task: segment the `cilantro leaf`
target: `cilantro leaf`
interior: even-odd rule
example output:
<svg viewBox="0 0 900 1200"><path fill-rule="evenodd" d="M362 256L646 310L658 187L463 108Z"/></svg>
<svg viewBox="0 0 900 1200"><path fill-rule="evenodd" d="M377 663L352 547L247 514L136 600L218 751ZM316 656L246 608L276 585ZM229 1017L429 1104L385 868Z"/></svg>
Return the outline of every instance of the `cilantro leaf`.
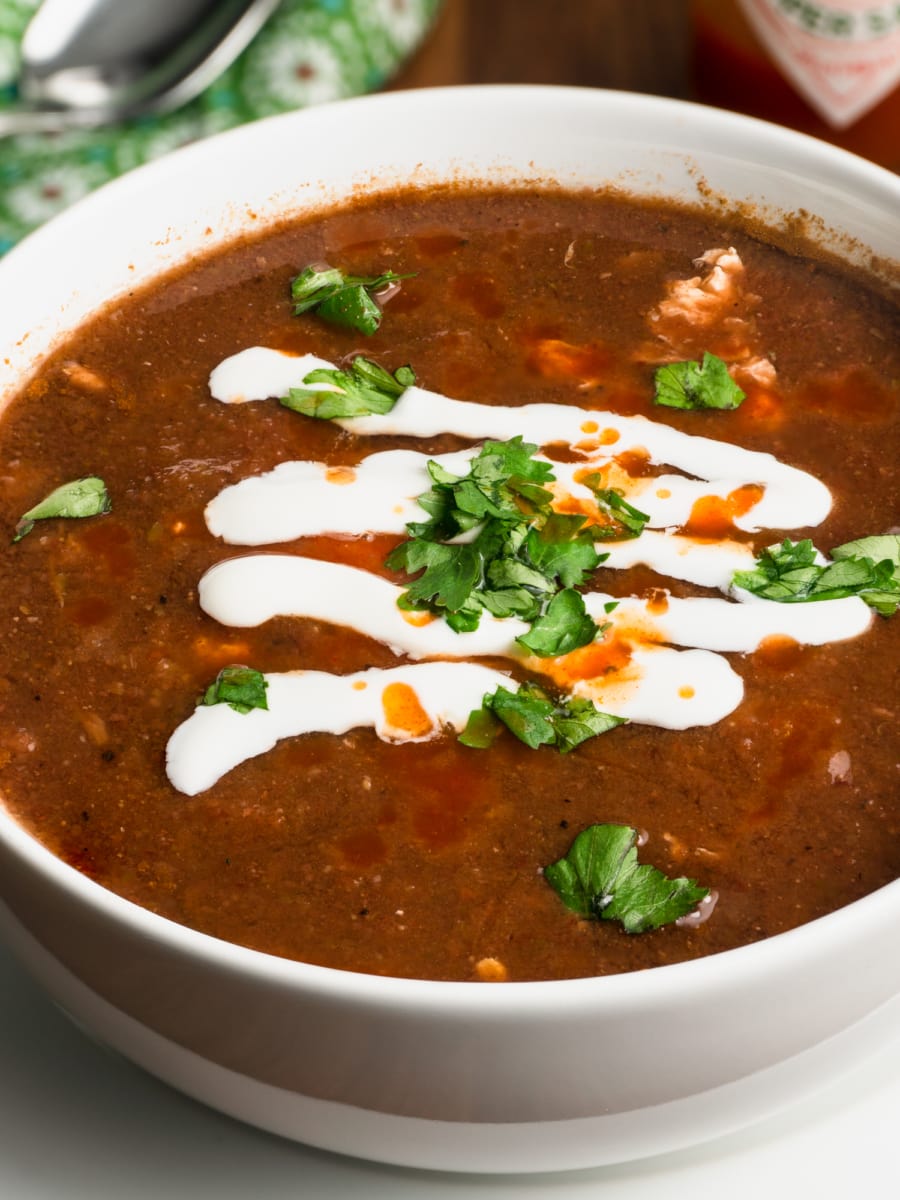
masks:
<svg viewBox="0 0 900 1200"><path fill-rule="evenodd" d="M459 736L459 741L470 748L487 749L492 745L502 727L502 723L493 713L486 703L479 709L473 710L470 714L465 728Z"/></svg>
<svg viewBox="0 0 900 1200"><path fill-rule="evenodd" d="M37 520L60 517L65 518L81 518L108 513L111 509L111 502L103 480L95 476L88 476L59 486L22 516L17 523L13 542L18 542L31 532Z"/></svg>
<svg viewBox="0 0 900 1200"><path fill-rule="evenodd" d="M486 441L474 467L473 476L482 484L492 482L509 484L514 489L523 483L535 483L539 484L554 480L552 464L533 457L539 446L524 442L520 435L504 442Z"/></svg>
<svg viewBox="0 0 900 1200"><path fill-rule="evenodd" d="M345 276L339 268L321 267L309 265L290 281L291 297L294 303L293 315L301 315L314 307L345 285Z"/></svg>
<svg viewBox="0 0 900 1200"><path fill-rule="evenodd" d="M532 653L541 657L555 657L566 654L594 641L599 631L596 622L587 614L582 594L567 587L553 596L543 614L534 620L528 633L517 638L516 642Z"/></svg>
<svg viewBox="0 0 900 1200"><path fill-rule="evenodd" d="M470 543L452 545L440 542L432 542L417 538L401 544L388 557L385 564L392 570L401 569L412 575L422 570L422 575L410 584L405 594L406 604L413 609L424 605L432 605L453 611L461 609L481 576L481 562L476 547Z"/></svg>
<svg viewBox="0 0 900 1200"><path fill-rule="evenodd" d="M530 589L535 596L552 593L555 585L548 576L524 560L513 555L496 557L487 564L486 581L494 591L513 588L517 590L521 588Z"/></svg>
<svg viewBox="0 0 900 1200"><path fill-rule="evenodd" d="M833 551L834 561L826 564L817 562L816 549L808 538L796 543L787 539L764 549L758 556L753 569L734 573L732 584L765 599L788 603L816 601L858 596L884 616L892 615L900 604L900 538L896 535L879 535L848 543ZM877 561L868 554L857 552L867 549L884 556Z"/></svg>
<svg viewBox="0 0 900 1200"><path fill-rule="evenodd" d="M585 698L573 697L563 706L558 706L558 710L554 723L557 736L557 745L562 753L566 753L590 738L606 732L625 722L625 718L617 717L599 710L593 702Z"/></svg>
<svg viewBox="0 0 900 1200"><path fill-rule="evenodd" d="M513 616L539 623L530 652L556 655L586 643L597 635L597 626L585 613L582 599L574 590L606 556L596 552L594 526L586 526L586 517L552 511L553 492L545 485L554 482L552 463L534 458L538 447L515 437L506 442L486 441L470 463L467 475L456 476L433 460L427 466L433 486L417 500L429 519L407 524L410 539L396 548L385 561L388 568L420 576L408 585L400 606L440 611L455 631L470 631L477 628L482 610L500 619Z"/></svg>
<svg viewBox="0 0 900 1200"><path fill-rule="evenodd" d="M900 570L900 533L864 537L835 548L831 551L833 560L841 560L854 557L867 558L877 563L887 560L891 562L896 570Z"/></svg>
<svg viewBox="0 0 900 1200"><path fill-rule="evenodd" d="M600 539L625 539L639 537L650 517L625 500L620 490L602 487L602 476L597 472L586 477L583 482L589 487L594 494L600 514L607 519L608 524L600 525L594 524L591 528L594 537Z"/></svg>
<svg viewBox="0 0 900 1200"><path fill-rule="evenodd" d="M470 748L486 748L492 743L502 724L529 747L535 749L543 745L555 746L564 754L582 742L624 723L624 719L600 711L589 699L576 698L555 703L538 685L523 683L515 693L503 687L484 697L482 707L473 711L459 740Z"/></svg>
<svg viewBox="0 0 900 1200"><path fill-rule="evenodd" d="M555 712L555 705L539 688L525 684L515 693L501 686L491 695L484 698L484 705L520 740L533 749L545 744L552 745L557 741L552 719Z"/></svg>
<svg viewBox="0 0 900 1200"><path fill-rule="evenodd" d="M303 415L323 419L338 419L373 414L384 414L390 411L404 391L415 383L415 374L409 366L402 366L393 374L365 357L357 356L346 371L320 367L304 377L303 384L321 383L328 385L327 389L293 388L279 401L282 405Z"/></svg>
<svg viewBox="0 0 900 1200"><path fill-rule="evenodd" d="M595 527L586 527L585 519L582 515L552 513L540 527L534 526L528 530L526 541L527 557L534 565L551 579L558 579L563 588L577 587L584 583L589 573L609 557L598 553L594 544Z"/></svg>
<svg viewBox="0 0 900 1200"><path fill-rule="evenodd" d="M806 600L820 572L815 563L816 553L813 543L808 538L796 543L787 538L781 543L768 546L758 554L755 565L751 570L735 572L732 581L733 586L742 588L766 599L782 601Z"/></svg>
<svg viewBox="0 0 900 1200"><path fill-rule="evenodd" d="M701 362L691 360L669 364L659 367L654 373L655 391L653 399L654 404L685 410L706 409L733 410L740 406L746 394L735 384L728 372L727 366L721 358L706 352Z"/></svg>
<svg viewBox="0 0 900 1200"><path fill-rule="evenodd" d="M526 621L532 621L540 614L542 603L542 596L535 594L524 587L504 587L493 589L480 589L473 594L473 602L495 617L502 619L509 617L517 617Z"/></svg>
<svg viewBox="0 0 900 1200"><path fill-rule="evenodd" d="M654 929L688 914L710 892L686 877L670 879L652 865L637 863L637 831L631 827L612 824L596 824L581 832L563 858L545 868L544 877L569 909L587 919L618 920L627 933L639 933Z"/></svg>
<svg viewBox="0 0 900 1200"><path fill-rule="evenodd" d="M309 265L291 283L291 296L294 303L293 312L297 316L311 310L327 322L356 330L368 336L379 328L383 314L372 294L388 284L412 277L388 271L377 276L367 277L345 275L340 269Z"/></svg>
<svg viewBox="0 0 900 1200"><path fill-rule="evenodd" d="M859 592L862 598L882 616L890 616L896 611L900 601L900 534L886 534L865 537L832 549L832 558L838 562L860 558L865 562L872 564L873 582Z"/></svg>
<svg viewBox="0 0 900 1200"><path fill-rule="evenodd" d="M254 669L238 665L230 665L220 670L214 683L210 685L199 704L206 706L226 703L237 712L245 714L255 708L268 709L266 694L268 683L263 674Z"/></svg>
<svg viewBox="0 0 900 1200"><path fill-rule="evenodd" d="M453 485L456 509L469 516L506 518L517 524L530 515L549 511L552 493L542 485L554 480L552 464L533 458L538 446L523 441L520 435L505 442L486 441L471 463L469 474ZM462 523L456 532L461 532L472 526Z"/></svg>

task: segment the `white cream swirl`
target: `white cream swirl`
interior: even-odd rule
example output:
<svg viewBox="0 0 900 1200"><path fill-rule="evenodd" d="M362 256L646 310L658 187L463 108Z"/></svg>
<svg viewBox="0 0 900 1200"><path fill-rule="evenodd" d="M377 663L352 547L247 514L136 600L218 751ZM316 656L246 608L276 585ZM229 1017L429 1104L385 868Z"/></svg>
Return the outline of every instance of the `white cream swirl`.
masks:
<svg viewBox="0 0 900 1200"><path fill-rule="evenodd" d="M429 437L449 432L474 441L519 437L543 447L563 442L578 456L576 462L554 463L554 505L566 512L590 505L593 493L583 479L594 470L649 516L639 537L602 545L606 568L621 569L644 563L660 574L723 591L723 597L616 597L600 591L585 593L586 609L605 633L591 646L556 659L531 658L515 640L528 629L526 622L483 615L476 631L460 634L428 614L404 612L396 602L404 589L366 570L292 555L248 554L215 564L199 582L200 607L225 626L249 628L282 614L353 628L415 663L343 677L317 671L267 675L269 710L237 715L227 704L198 709L174 734L168 748L168 771L175 786L194 795L243 760L266 751L282 737L370 726L386 740L423 740L448 726L459 729L485 696L509 676L465 660L501 657L551 679L564 694L589 697L603 710L628 720L675 729L712 724L726 717L741 701L744 684L720 652L752 652L767 638L782 636L813 646L858 635L871 623L871 610L857 598L794 606L763 601L731 588L733 573L753 564L753 549L737 539L695 537L685 530L698 502L746 497L730 514L734 527L745 531L818 525L830 511L831 493L819 480L764 453L688 434L650 420L564 405L532 404L515 407L459 401L411 386L388 413L337 422L357 434ZM403 534L408 523L426 517L417 500L430 486L426 456L413 450L373 453L355 467L332 467L316 462L290 462L224 489L206 508L209 531L235 546L266 545L314 535ZM224 360L209 379L212 396L227 404L282 397L317 368L333 368L325 360L256 347ZM633 476L616 459L625 452L638 453L655 466L671 466L673 473ZM448 472L465 475L476 448L436 458ZM399 687L418 716L412 722L387 716Z"/></svg>

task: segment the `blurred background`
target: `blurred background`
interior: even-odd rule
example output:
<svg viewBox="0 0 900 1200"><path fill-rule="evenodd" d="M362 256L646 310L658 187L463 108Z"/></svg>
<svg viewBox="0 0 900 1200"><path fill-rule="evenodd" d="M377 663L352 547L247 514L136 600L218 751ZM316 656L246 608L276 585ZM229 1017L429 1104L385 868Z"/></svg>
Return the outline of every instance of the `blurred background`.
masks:
<svg viewBox="0 0 900 1200"><path fill-rule="evenodd" d="M419 54L399 76L397 86L516 82L610 87L681 97L688 96L689 25L688 0L444 0L433 30Z"/></svg>
<svg viewBox="0 0 900 1200"><path fill-rule="evenodd" d="M172 112L149 114L94 129L0 137L0 253L84 194L130 168L197 139L261 117L382 89L508 82L615 88L704 101L788 124L900 171L900 4L876 0L282 0L246 49L194 99ZM99 0L0 0L0 120L23 106L21 38L38 9L62 23L80 6ZM148 0L113 0L119 11L156 11Z"/></svg>
<svg viewBox="0 0 900 1200"><path fill-rule="evenodd" d="M777 122L829 141L890 168L900 171L900 4L871 0L445 0L426 44L395 82L397 86L512 82L579 85L639 91L709 103Z"/></svg>

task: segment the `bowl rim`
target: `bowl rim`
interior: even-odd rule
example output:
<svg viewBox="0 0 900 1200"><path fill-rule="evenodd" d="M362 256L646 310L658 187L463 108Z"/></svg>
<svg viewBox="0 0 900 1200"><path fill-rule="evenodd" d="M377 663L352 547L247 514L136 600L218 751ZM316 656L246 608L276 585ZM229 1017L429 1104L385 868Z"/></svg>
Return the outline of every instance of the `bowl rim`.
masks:
<svg viewBox="0 0 900 1200"><path fill-rule="evenodd" d="M610 135L608 140L651 146L688 163L697 152L738 164L761 164L774 174L796 178L798 161L803 165L802 179L819 184L821 192L844 194L848 175L853 175L853 201L863 190L882 213L892 206L900 213L900 176L849 151L800 132L750 116L683 99L610 89L548 84L475 84L404 90L367 94L265 117L176 148L99 186L25 237L0 260L0 271L25 274L32 256L74 241L84 216L107 209L112 218L152 184L164 198L167 183L176 183L192 169L195 175L231 153L236 159L263 131L276 136L299 124L311 135L371 113L380 121L414 107L418 115L441 113L446 105L468 106L474 118L483 103L527 111L539 102L543 114L583 113L593 106L599 115L627 116L648 131L641 136ZM36 357L26 356L24 373L15 355L32 337L32 328L26 324L12 343L13 352L0 357L0 415L21 384L55 348L64 334L54 336ZM79 315L78 322L126 294L135 283L142 285L184 263L184 257L163 258L150 274L140 273ZM900 226L891 253L873 251L864 265L900 288ZM159 253L197 230L161 226L147 233ZM237 227L229 226L220 232L210 230L207 244L189 253L202 255L219 250L241 235ZM253 233L274 227L285 215L277 210L264 212ZM257 222L257 212L238 201L227 216ZM815 243L818 234L834 248L842 233L827 226L809 234ZM785 207L769 209L758 197L751 201L773 226ZM677 203L707 204L716 199L698 189L692 197L675 196ZM374 193L389 191L395 180L372 188L372 172L354 181ZM854 235L845 235L837 256L851 260L853 244L862 245ZM661 127L678 133L672 145L653 132ZM64 311L77 297L78 289L56 303ZM633 181L615 179L610 182L627 194ZM703 149L679 143L684 136L692 143L702 140ZM299 215L315 211L310 205L296 210ZM318 207L324 208L329 197L323 192ZM429 178L404 182L429 185ZM275 194L274 201L284 204L286 197Z"/></svg>
<svg viewBox="0 0 900 1200"><path fill-rule="evenodd" d="M146 938L221 968L276 985L382 1006L412 1006L464 1017L474 1011L497 1018L541 1012L551 1004L556 1015L582 1010L587 1000L596 1011L644 1003L661 988L672 998L717 988L782 970L789 963L795 971L834 943L834 953L857 933L860 920L881 919L900 908L900 879L842 908L803 925L750 944L697 959L622 974L539 981L509 981L502 987L473 986L477 981L447 981L381 976L305 963L246 948L184 926L121 897L60 860L18 821L0 800L0 841L35 872L72 900ZM728 145L736 158L759 163L763 146L771 162L788 163L799 157L806 173L846 183L851 174L855 186L900 211L900 177L839 148L806 135L753 118L678 99L583 87L496 84L433 88L368 95L274 116L212 136L134 169L83 198L16 245L0 265L0 279L27 269L32 260L78 230L86 214L123 208L132 194L165 186L167 179L198 171L249 144L263 125L274 134L300 124L311 135L317 126L352 119L361 111L386 114L412 106L439 111L444 104L483 101L526 108L537 101L548 106L587 105L607 114L623 107L646 119L687 123L695 141L710 135L717 145ZM202 249L204 255L238 236L234 232ZM31 371L55 348L53 343L31 363ZM64 323L56 341L69 335L74 325ZM174 264L166 263L156 273L162 277ZM253 232L264 233L267 222L260 222ZM19 372L13 391L22 386Z"/></svg>
<svg viewBox="0 0 900 1200"><path fill-rule="evenodd" d="M497 987L474 980L452 981L386 976L321 966L256 950L202 932L146 909L96 882L62 860L19 824L0 801L0 841L54 888L93 914L114 922L146 942L160 944L218 970L239 974L269 986L386 1008L405 1007L464 1020L475 1011L490 1019L525 1017L552 1010L557 1018L584 1012L585 1003L596 1013L688 1000L700 990L708 997L723 989L732 990L788 967L798 972L826 952L839 956L842 945L859 939L859 924L871 916L881 923L900 912L900 878L847 905L807 923L743 946L690 960L616 974L547 980L508 981Z"/></svg>

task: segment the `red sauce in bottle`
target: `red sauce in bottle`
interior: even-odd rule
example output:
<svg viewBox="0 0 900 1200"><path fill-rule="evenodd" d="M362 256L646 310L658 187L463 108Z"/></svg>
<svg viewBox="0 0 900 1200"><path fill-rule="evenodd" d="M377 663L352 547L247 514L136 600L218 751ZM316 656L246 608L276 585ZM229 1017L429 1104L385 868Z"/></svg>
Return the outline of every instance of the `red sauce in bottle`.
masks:
<svg viewBox="0 0 900 1200"><path fill-rule="evenodd" d="M777 122L829 141L900 172L900 8L867 0L808 0L691 0L694 96L701 101Z"/></svg>

